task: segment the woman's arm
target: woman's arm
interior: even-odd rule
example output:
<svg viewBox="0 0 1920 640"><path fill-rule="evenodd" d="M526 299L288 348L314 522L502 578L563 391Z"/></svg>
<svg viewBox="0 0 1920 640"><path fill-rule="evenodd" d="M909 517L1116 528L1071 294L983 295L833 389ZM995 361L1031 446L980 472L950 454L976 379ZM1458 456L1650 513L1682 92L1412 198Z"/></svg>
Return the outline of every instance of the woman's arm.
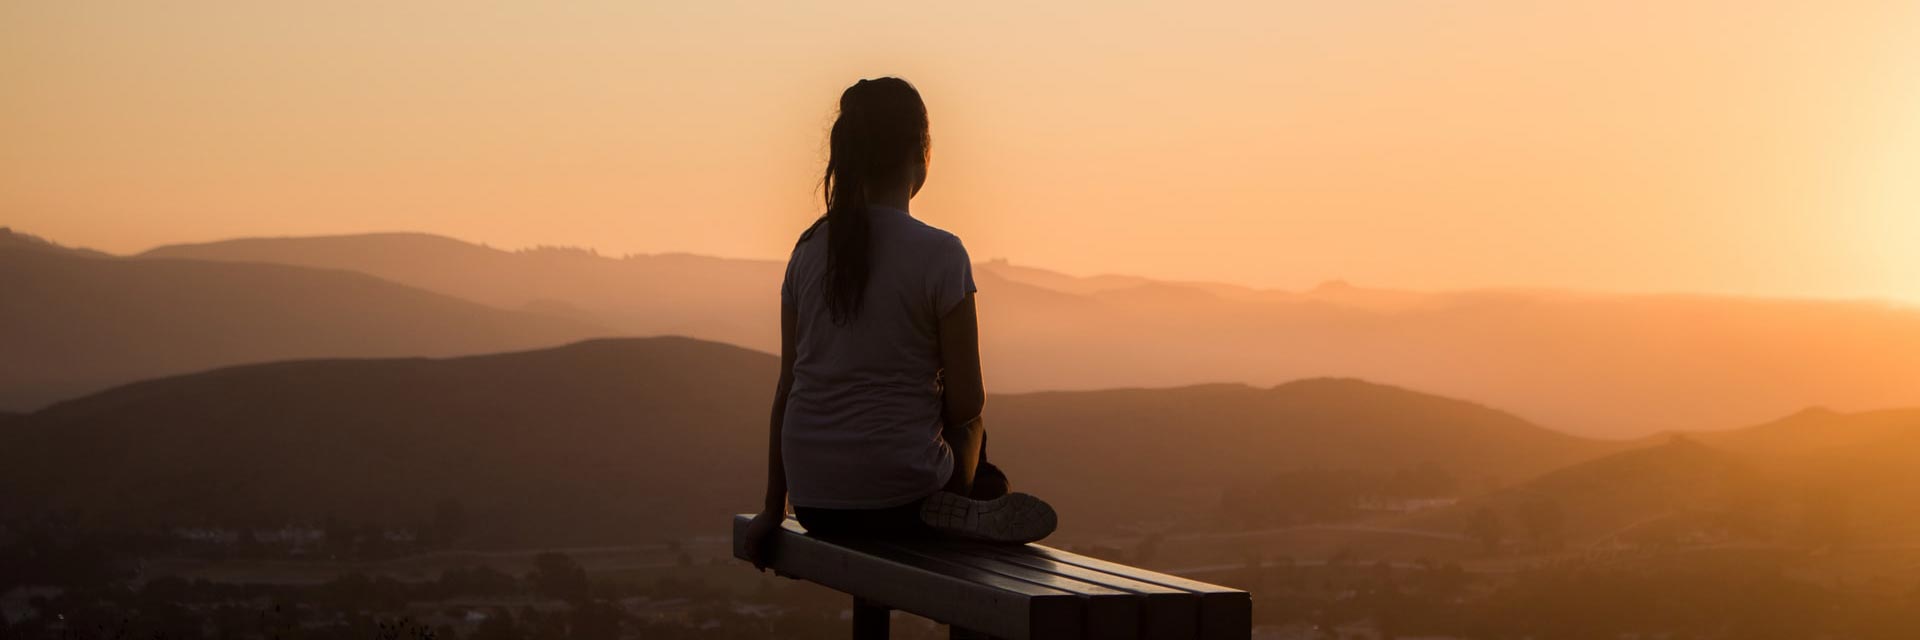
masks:
<svg viewBox="0 0 1920 640"><path fill-rule="evenodd" d="M943 426L942 436L952 450L954 458L954 471L945 490L965 495L970 493L980 454L984 430L981 418L985 398L978 343L978 325L974 294L969 293L939 321L939 336L942 362Z"/></svg>
<svg viewBox="0 0 1920 640"><path fill-rule="evenodd" d="M795 359L794 332L796 313L791 305L783 304L781 312L781 354L778 379L770 415L768 468L767 487L763 511L786 513L787 485L782 454L782 431L788 398L793 382L793 368Z"/></svg>
<svg viewBox="0 0 1920 640"><path fill-rule="evenodd" d="M771 536L784 522L787 506L787 486L782 451L782 432L788 397L793 383L793 369L795 357L794 337L797 314L792 305L783 303L781 311L781 351L780 372L770 414L769 427L768 467L763 508L748 527L745 546L752 562L757 568L764 569L772 559Z"/></svg>

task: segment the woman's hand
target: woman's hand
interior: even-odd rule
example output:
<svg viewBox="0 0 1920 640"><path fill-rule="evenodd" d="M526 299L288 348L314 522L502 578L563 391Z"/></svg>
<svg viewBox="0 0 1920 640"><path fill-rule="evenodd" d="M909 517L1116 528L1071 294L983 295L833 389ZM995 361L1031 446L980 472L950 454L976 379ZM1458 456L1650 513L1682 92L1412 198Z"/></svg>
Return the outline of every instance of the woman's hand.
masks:
<svg viewBox="0 0 1920 640"><path fill-rule="evenodd" d="M782 527L786 516L784 511L763 510L752 519L744 535L744 545L747 558L757 569L764 571L772 561L776 550L774 544L776 539L775 535Z"/></svg>

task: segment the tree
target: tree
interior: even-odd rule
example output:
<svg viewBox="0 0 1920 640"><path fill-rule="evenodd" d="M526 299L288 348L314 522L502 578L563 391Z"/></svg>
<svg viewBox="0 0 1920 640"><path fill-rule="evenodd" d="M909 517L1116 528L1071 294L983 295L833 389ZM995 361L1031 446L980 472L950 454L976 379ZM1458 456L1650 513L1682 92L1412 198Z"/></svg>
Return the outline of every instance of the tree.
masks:
<svg viewBox="0 0 1920 640"><path fill-rule="evenodd" d="M1563 509L1558 501L1550 498L1543 498L1527 502L1521 506L1520 518L1528 531L1529 535L1534 542L1551 546L1556 548L1560 545L1564 531L1565 515Z"/></svg>
<svg viewBox="0 0 1920 640"><path fill-rule="evenodd" d="M587 599L590 594L591 586L585 571L580 565L567 555L555 552L544 552L535 557L535 569L528 577L536 592L552 597L570 601L581 601Z"/></svg>
<svg viewBox="0 0 1920 640"><path fill-rule="evenodd" d="M1490 508L1482 507L1471 514L1465 534L1481 542L1486 552L1491 553L1497 550L1504 536L1504 525L1498 514Z"/></svg>

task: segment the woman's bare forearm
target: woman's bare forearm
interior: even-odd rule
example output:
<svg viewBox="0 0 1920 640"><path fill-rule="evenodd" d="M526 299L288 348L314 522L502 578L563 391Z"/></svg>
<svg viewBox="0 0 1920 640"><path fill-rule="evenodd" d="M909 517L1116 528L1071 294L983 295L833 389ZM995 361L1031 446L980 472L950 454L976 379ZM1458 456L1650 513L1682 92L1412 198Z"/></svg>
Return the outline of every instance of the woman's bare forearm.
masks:
<svg viewBox="0 0 1920 640"><path fill-rule="evenodd" d="M943 422L942 437L952 451L956 472L949 482L948 490L963 493L970 491L973 473L977 465L984 438L984 427L981 415L984 404L984 395L977 376L970 380L954 381L946 387L943 396Z"/></svg>
<svg viewBox="0 0 1920 640"><path fill-rule="evenodd" d="M965 495L971 493L973 482L977 469L984 440L984 429L981 418L976 417L961 423L946 423L941 434L953 455L953 472L944 490Z"/></svg>
<svg viewBox="0 0 1920 640"><path fill-rule="evenodd" d="M782 431L788 394L791 388L791 377L783 375L777 385L770 418L768 467L765 498L763 511L785 513L787 500L787 482L784 472L784 464L782 452Z"/></svg>
<svg viewBox="0 0 1920 640"><path fill-rule="evenodd" d="M942 437L953 452L955 471L947 486L947 490L965 494L970 491L984 436L981 418L985 400L984 386L979 357L977 318L973 295L969 294L942 319L940 329L942 357Z"/></svg>
<svg viewBox="0 0 1920 640"><path fill-rule="evenodd" d="M940 332L942 367L941 374L942 412L943 424L948 426L963 425L977 420L983 411L985 399L984 386L979 353L977 318L973 295L969 294L941 320Z"/></svg>

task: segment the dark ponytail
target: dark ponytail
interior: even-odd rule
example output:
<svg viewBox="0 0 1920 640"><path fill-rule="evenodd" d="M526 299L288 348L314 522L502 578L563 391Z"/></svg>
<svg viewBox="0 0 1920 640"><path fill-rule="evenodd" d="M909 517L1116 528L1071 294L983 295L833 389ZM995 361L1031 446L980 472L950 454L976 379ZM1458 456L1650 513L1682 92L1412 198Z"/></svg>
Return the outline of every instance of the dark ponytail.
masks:
<svg viewBox="0 0 1920 640"><path fill-rule="evenodd" d="M926 108L917 90L904 80L889 77L860 81L844 91L840 99L839 112L830 132L830 154L822 184L828 231L828 246L823 288L832 320L841 325L858 315L870 273L868 187L904 179L926 160L930 142Z"/></svg>

